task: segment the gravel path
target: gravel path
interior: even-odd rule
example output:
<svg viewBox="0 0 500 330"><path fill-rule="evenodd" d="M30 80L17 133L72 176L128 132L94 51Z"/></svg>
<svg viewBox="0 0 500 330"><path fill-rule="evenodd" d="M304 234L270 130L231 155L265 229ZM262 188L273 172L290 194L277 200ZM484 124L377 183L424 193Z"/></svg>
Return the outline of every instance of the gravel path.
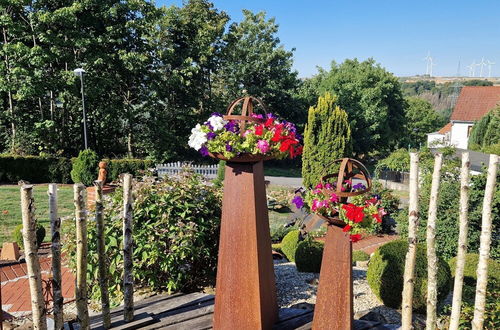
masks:
<svg viewBox="0 0 500 330"><path fill-rule="evenodd" d="M294 263L283 260L275 260L274 265L278 295L278 303L280 307L289 307L296 304L304 303L315 304L316 300L317 283L320 275L316 273L304 273L298 272ZM393 324L399 324L401 321L401 316L398 311L384 306L371 291L366 279L366 268L353 267L353 275L354 281L353 285L354 301L354 313L369 310L376 311L384 316L388 323Z"/></svg>

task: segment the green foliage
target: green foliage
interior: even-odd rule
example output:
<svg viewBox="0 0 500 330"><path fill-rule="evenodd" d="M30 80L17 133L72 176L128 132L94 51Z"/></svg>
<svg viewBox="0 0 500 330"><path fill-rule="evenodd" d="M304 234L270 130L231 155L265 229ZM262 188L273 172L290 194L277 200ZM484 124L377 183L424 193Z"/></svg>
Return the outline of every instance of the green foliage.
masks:
<svg viewBox="0 0 500 330"><path fill-rule="evenodd" d="M410 144L416 147L422 144L425 145L427 137L427 134L435 131L442 127L447 122L436 112L428 101L415 97L405 97L405 103L406 133L404 134L405 140L404 145Z"/></svg>
<svg viewBox="0 0 500 330"><path fill-rule="evenodd" d="M381 160L377 163L376 171L378 174L380 170L385 168L394 171L409 172L410 163L409 150L401 148L394 151L385 158Z"/></svg>
<svg viewBox="0 0 500 330"><path fill-rule="evenodd" d="M373 180L372 183L372 188L370 193L374 195L379 195L381 198L381 202L380 206L388 213L382 217L382 223L379 230L379 233L389 233L393 232L393 221L392 221L399 211L400 199L395 195L391 189L384 188L380 182Z"/></svg>
<svg viewBox="0 0 500 330"><path fill-rule="evenodd" d="M299 243L301 239L300 231L296 229L294 229L286 234L283 239L281 243L281 248L283 252L289 261L295 261L295 254Z"/></svg>
<svg viewBox="0 0 500 330"><path fill-rule="evenodd" d="M361 250L356 250L352 252L352 263L354 264L358 261L366 261L370 260L370 255L369 255L365 252Z"/></svg>
<svg viewBox="0 0 500 330"><path fill-rule="evenodd" d="M107 172L107 177L108 181L115 181L119 179L119 175L125 173L129 173L136 177L142 174L148 169L154 167L155 163L151 160L133 159L103 159L108 163ZM97 176L94 177L97 178Z"/></svg>
<svg viewBox="0 0 500 330"><path fill-rule="evenodd" d="M368 282L374 294L381 299L385 306L399 309L402 299L403 279L405 263L405 258L408 248L408 243L403 240L397 240L388 243L379 248L370 260L367 275ZM426 305L427 283L427 267L426 248L425 244L418 244L415 268L415 278L414 283L413 306L414 310L421 312L425 312ZM451 287L451 273L448 264L442 259L438 257L437 289L439 302L445 298Z"/></svg>
<svg viewBox="0 0 500 330"><path fill-rule="evenodd" d="M71 181L70 173L72 165L69 159L61 157L33 156L0 155L0 182L8 182L12 183L24 180L33 183L44 183L48 182L63 183L70 183Z"/></svg>
<svg viewBox="0 0 500 330"><path fill-rule="evenodd" d="M177 179L167 178L159 183L149 177L143 182L133 182L134 206L134 228L133 232L134 248L133 257L135 285L149 287L154 290L183 291L196 290L211 283L216 272L219 230L221 211L221 194L218 189L207 185L200 176L188 173ZM122 192L118 192L105 201L105 220L106 262L108 269L109 292L116 304L121 299L123 259L122 251L123 245L122 224L120 216L122 209ZM89 249L88 268L89 296L96 301L100 295L98 283L97 266L96 228L89 223L88 233ZM74 265L75 260L74 227L72 223L64 231L65 251Z"/></svg>
<svg viewBox="0 0 500 330"><path fill-rule="evenodd" d="M223 185L224 180L225 176L225 169L226 161L222 160L220 160L218 164L217 175L216 179L214 180L214 184L219 187Z"/></svg>
<svg viewBox="0 0 500 330"><path fill-rule="evenodd" d="M332 63L330 71L320 70L319 74L314 78L319 80L319 91L320 95L328 91L337 97L336 105L347 112L351 129L353 150L356 155L360 158L373 152L383 152L387 150L391 150L400 143L401 137L404 132L405 123L404 102L400 84L397 78L383 68L372 59L361 62L355 60L345 60L342 64Z"/></svg>
<svg viewBox="0 0 500 330"><path fill-rule="evenodd" d="M279 225L277 226L271 226L270 231L271 238L272 242L281 242L287 234L293 231L297 228L292 226L286 227L283 225Z"/></svg>
<svg viewBox="0 0 500 330"><path fill-rule="evenodd" d="M436 249L438 254L446 260L456 256L459 231L458 221L459 217L459 200L460 194L459 165L456 160L449 159L444 161L438 199L438 209L436 223ZM483 200L486 183L486 171L478 175L471 176L469 191L469 210L468 251L472 253L479 251ZM425 241L430 192L432 177L429 166L424 166L419 199L420 215L418 226L418 240ZM500 186L497 184L492 203L492 237L500 236ZM398 223L398 230L402 237L407 237L408 229L408 208L401 211ZM500 258L500 242L496 239L492 239L490 256L495 259ZM500 172L497 176L497 182L500 182Z"/></svg>
<svg viewBox="0 0 500 330"><path fill-rule="evenodd" d="M325 93L325 95L319 98L316 106L309 109L308 118L308 122L305 129L304 138L303 162L302 169L303 183L305 187L315 186L320 180L323 174L326 166L334 160L350 155L351 149L351 130L348 118L347 113L337 105L337 99L329 93Z"/></svg>
<svg viewBox="0 0 500 330"><path fill-rule="evenodd" d="M281 243L273 243L272 246L272 250L273 250L279 253L283 253L281 247Z"/></svg>
<svg viewBox="0 0 500 330"><path fill-rule="evenodd" d="M87 186L92 185L97 178L98 172L98 165L99 159L97 155L94 151L88 149L80 152L78 156L73 163L73 166L71 172L71 176L72 180L76 183L82 183Z"/></svg>
<svg viewBox="0 0 500 330"><path fill-rule="evenodd" d="M469 285L475 285L477 278L477 267L479 259L479 255L475 253L467 253L464 270L464 281ZM489 258L488 263L488 278L492 278L500 282L500 263L497 261ZM454 257L448 261L451 271L453 278L455 275L455 271L456 267L457 257Z"/></svg>
<svg viewBox="0 0 500 330"><path fill-rule="evenodd" d="M323 258L324 243L312 240L311 238L306 239L306 240L299 242L295 254L295 261L298 272L304 272L319 273L321 268L322 256Z"/></svg>
<svg viewBox="0 0 500 330"><path fill-rule="evenodd" d="M17 226L16 226L12 234L12 238L14 242L16 242L21 249L25 248L24 247L24 243L22 233L23 225L21 224ZM46 235L46 231L44 227L42 225L38 224L37 224L36 230L37 246L39 247L44 240Z"/></svg>
<svg viewBox="0 0 500 330"><path fill-rule="evenodd" d="M473 126L469 139L469 148L474 150L483 151L490 151L490 153L498 153L500 142L500 107L496 107L498 108L493 109Z"/></svg>

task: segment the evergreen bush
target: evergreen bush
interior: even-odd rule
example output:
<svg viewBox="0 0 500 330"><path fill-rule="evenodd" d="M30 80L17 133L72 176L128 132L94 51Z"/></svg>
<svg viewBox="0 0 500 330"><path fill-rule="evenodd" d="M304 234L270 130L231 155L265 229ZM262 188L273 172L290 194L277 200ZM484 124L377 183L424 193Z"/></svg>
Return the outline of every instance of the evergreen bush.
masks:
<svg viewBox="0 0 500 330"><path fill-rule="evenodd" d="M313 239L309 238L298 243L295 255L295 261L298 272L304 272L319 273L321 268L322 256L323 258L324 243L312 240Z"/></svg>
<svg viewBox="0 0 500 330"><path fill-rule="evenodd" d="M408 242L403 240L397 240L388 243L379 248L372 257L370 261L367 273L367 280L372 291L387 307L398 308L401 306L402 299L403 279L405 264L405 259L408 248ZM426 245L422 243L417 245L417 253L415 267L415 278L414 283L413 306L414 310L418 312L425 313L426 307L427 283L427 268ZM451 289L451 273L448 265L442 258L438 258L437 288L438 294L438 301L444 299Z"/></svg>
<svg viewBox="0 0 500 330"><path fill-rule="evenodd" d="M23 156L4 154L6 155L0 155L0 182L16 183L21 180L27 181L31 183L46 183L50 182L57 183L71 183L71 177L70 173L72 166L71 160L63 157L41 156Z"/></svg>
<svg viewBox="0 0 500 330"><path fill-rule="evenodd" d="M104 159L103 161L108 162L107 173L107 181L118 181L120 174L129 173L136 177L142 174L146 170L155 166L155 162L151 160L135 159Z"/></svg>
<svg viewBox="0 0 500 330"><path fill-rule="evenodd" d="M21 224L17 226L16 226L12 234L13 241L17 243L20 248L23 249L24 247L24 243L22 233L23 225ZM37 247L39 247L44 240L46 235L46 231L44 227L42 225L38 224L37 225L36 229Z"/></svg>
<svg viewBox="0 0 500 330"><path fill-rule="evenodd" d="M301 239L300 231L295 229L295 230L290 231L289 233L285 235L281 243L281 248L283 252L289 261L295 261L295 255L299 242Z"/></svg>
<svg viewBox="0 0 500 330"><path fill-rule="evenodd" d="M74 183L82 183L87 186L92 185L97 178L98 174L98 167L99 159L96 153L89 149L81 151L76 159L73 163L73 167L71 173L71 177Z"/></svg>
<svg viewBox="0 0 500 330"><path fill-rule="evenodd" d="M370 255L369 255L365 252L361 250L357 250L352 252L352 263L354 264L358 261L367 261L370 259Z"/></svg>
<svg viewBox="0 0 500 330"><path fill-rule="evenodd" d="M337 98L333 96L329 93L325 93L324 97L319 97L317 105L309 108L308 117L308 121L305 128L304 137L304 147L302 159L302 169L303 183L305 187L310 187L316 185L324 172L324 167L334 160L351 154L351 129L348 120L347 113L336 104Z"/></svg>
<svg viewBox="0 0 500 330"><path fill-rule="evenodd" d="M217 186L222 186L224 181L225 175L225 169L226 161L222 160L220 160L218 164L217 175L216 179L214 180L214 184Z"/></svg>
<svg viewBox="0 0 500 330"><path fill-rule="evenodd" d="M466 253L466 258L464 270L464 281L469 285L475 285L477 278L477 267L479 259L479 255L475 253ZM488 259L488 278L493 278L500 283L500 263L492 259ZM451 273L454 278L455 274L457 257L454 257L448 261L450 267Z"/></svg>
<svg viewBox="0 0 500 330"><path fill-rule="evenodd" d="M488 149L492 146L500 143L500 106L492 110L486 115L479 120L472 128L471 133L469 139L469 149L481 151Z"/></svg>

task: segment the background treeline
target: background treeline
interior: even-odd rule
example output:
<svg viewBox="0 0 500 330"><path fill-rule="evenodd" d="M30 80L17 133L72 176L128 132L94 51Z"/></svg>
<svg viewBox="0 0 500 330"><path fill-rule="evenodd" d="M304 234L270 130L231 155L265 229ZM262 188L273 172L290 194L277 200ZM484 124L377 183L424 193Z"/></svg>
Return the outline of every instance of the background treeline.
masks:
<svg viewBox="0 0 500 330"><path fill-rule="evenodd" d="M230 22L230 17L206 0L189 0L181 7L156 7L153 2L142 0L42 0L36 1L8 0L0 3L0 152L18 155L44 155L74 157L83 149L83 129L79 78L72 71L80 66L88 72L84 76L89 147L102 157L117 158L128 157L147 158L158 161L199 159L198 155L187 148L187 137L195 123L203 121L214 111L224 112L229 101L246 93L262 98L272 111L297 124L302 132L307 120L307 110L327 91L336 96L338 105L347 112L352 134L353 153L360 158L387 153L397 147L425 143L425 134L436 130L446 122L446 116L437 116L434 107L427 101L420 102L407 98L398 79L371 59L365 61L347 60L340 64L333 62L329 70L322 69L312 78L300 79L292 68L293 50L286 50L277 37L278 25L263 14L245 10L242 22Z"/></svg>

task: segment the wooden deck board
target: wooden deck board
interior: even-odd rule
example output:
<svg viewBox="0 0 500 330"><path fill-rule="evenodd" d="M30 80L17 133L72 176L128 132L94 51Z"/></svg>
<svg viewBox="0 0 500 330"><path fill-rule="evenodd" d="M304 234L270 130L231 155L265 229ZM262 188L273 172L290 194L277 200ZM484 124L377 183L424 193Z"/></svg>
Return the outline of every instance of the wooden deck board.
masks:
<svg viewBox="0 0 500 330"><path fill-rule="evenodd" d="M162 295L155 296L136 302L135 314L137 318L131 323L123 324L123 307L119 307L112 310L111 314L112 318L112 329L117 330L145 329L146 330L161 329L196 330L212 329L212 325L214 308L214 296L202 293L194 293L190 294ZM311 329L313 316L313 312L308 310L284 308L279 310L279 319L273 329L278 330L298 329L303 330L307 330ZM102 329L102 318L99 314L90 318L91 329ZM355 321L355 330L368 329L370 324L363 321ZM72 324L70 329L79 329L77 324Z"/></svg>

